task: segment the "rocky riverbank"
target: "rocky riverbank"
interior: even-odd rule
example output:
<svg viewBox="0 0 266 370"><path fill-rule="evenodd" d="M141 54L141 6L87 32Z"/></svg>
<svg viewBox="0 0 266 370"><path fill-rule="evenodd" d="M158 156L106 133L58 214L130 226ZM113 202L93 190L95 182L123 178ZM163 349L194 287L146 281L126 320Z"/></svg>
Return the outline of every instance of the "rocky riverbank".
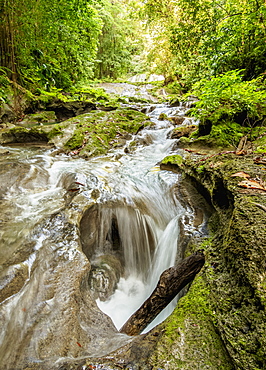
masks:
<svg viewBox="0 0 266 370"><path fill-rule="evenodd" d="M266 234L265 225L266 219L265 158L254 155L239 156L234 153L217 153L210 155L186 154L184 158L173 156L164 159L161 168L182 173L184 183L191 183L214 209L208 223L211 236L203 244L207 261L204 272L196 279L187 295L180 300L175 312L164 325L165 331L153 357L153 363L167 369L190 369L195 366L200 369L229 369L234 368L244 370L265 369L265 352L266 314L265 310ZM169 346L172 353L169 360ZM188 249L193 247L193 242Z"/></svg>

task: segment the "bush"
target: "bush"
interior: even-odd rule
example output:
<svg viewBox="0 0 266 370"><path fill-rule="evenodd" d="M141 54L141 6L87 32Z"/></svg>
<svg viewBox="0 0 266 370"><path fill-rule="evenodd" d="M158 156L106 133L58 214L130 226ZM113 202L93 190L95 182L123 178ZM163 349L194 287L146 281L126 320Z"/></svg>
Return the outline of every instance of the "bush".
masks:
<svg viewBox="0 0 266 370"><path fill-rule="evenodd" d="M197 95L200 100L196 103L195 108L190 109L190 114L200 119L202 122L209 121L214 124L224 121L233 121L243 125L253 125L259 122L262 123L266 115L266 90L261 77L250 81L242 81L243 70L234 70L209 79L211 80L204 79L197 83L193 87L193 94Z"/></svg>

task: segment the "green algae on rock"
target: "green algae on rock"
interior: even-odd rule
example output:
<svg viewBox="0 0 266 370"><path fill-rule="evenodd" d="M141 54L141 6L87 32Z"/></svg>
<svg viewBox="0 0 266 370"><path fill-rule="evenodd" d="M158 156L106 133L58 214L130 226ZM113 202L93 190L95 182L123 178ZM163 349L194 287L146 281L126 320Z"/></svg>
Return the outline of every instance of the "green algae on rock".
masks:
<svg viewBox="0 0 266 370"><path fill-rule="evenodd" d="M77 116L60 123L52 125L46 125L39 127L35 126L31 128L21 127L14 127L10 129L5 129L1 131L0 144L32 142L46 142L62 148L66 152L70 152L75 151L75 154L81 155L87 157L104 154L113 147L121 145L121 140L125 141L130 139L132 134L136 134L138 131L151 123L146 115L133 109L125 108L121 108L114 111L94 111Z"/></svg>
<svg viewBox="0 0 266 370"><path fill-rule="evenodd" d="M224 370L229 370L234 368L219 336L213 324L214 315L210 303L210 288L206 282L203 273L196 277L191 287L186 295L179 300L178 304L173 313L161 326L163 333L161 338L153 354L150 359L150 363L156 368L159 366L166 370L178 369L187 370L195 369Z"/></svg>
<svg viewBox="0 0 266 370"><path fill-rule="evenodd" d="M43 111L41 112L36 113L32 114L29 114L22 118L24 119L18 123L25 127L30 127L38 125L49 124L55 123L57 120L56 116L54 111Z"/></svg>

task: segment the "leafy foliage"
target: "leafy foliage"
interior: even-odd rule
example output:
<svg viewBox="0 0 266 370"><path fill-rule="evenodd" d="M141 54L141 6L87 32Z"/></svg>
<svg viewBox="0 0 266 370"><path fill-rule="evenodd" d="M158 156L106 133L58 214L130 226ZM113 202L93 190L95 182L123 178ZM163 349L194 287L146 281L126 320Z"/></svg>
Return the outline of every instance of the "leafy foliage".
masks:
<svg viewBox="0 0 266 370"><path fill-rule="evenodd" d="M207 0L178 0L160 0L152 1L148 0L145 4L146 13L149 17L150 23L163 24L165 28L161 31L170 42L169 49L172 57L168 59L172 66L172 76L176 77L183 87L187 89L198 80L211 75L215 76L233 69L244 69L244 79L250 80L265 72L266 62L266 46L265 42L266 22L266 6L263 0L251 1L233 0L225 1L215 0L211 1Z"/></svg>
<svg viewBox="0 0 266 370"><path fill-rule="evenodd" d="M141 48L142 43L140 39L138 24L132 17L129 22L130 10L123 2L111 2L104 0L98 8L99 14L103 22L103 27L99 39L99 44L94 71L97 78L103 78L107 77L112 78L116 78L127 73L132 67L132 55L138 53Z"/></svg>
<svg viewBox="0 0 266 370"><path fill-rule="evenodd" d="M262 78L258 78L250 81L242 81L243 71L239 70L234 70L210 79L211 80L203 79L194 85L193 91L201 99L196 103L196 107L191 110L191 113L202 121L208 119L214 124L223 120L232 120L244 125L251 124L263 120L266 115L266 89L262 82Z"/></svg>
<svg viewBox="0 0 266 370"><path fill-rule="evenodd" d="M94 6L94 1L81 0L63 1L58 2L53 0L33 2L31 1L5 0L0 25L0 34L4 37L0 43L2 50L9 48L5 59L1 59L1 64L5 67L12 69L12 80L17 79L25 86L34 85L45 86L48 90L51 86L62 87L67 87L76 82L79 77L92 73L92 63L96 54L98 37L101 27L101 21ZM5 45L6 38L8 42Z"/></svg>
<svg viewBox="0 0 266 370"><path fill-rule="evenodd" d="M68 88L79 81L92 79L96 76L101 78L107 76L115 78L126 72L131 64L131 56L137 49L134 33L139 32L133 22L128 22L127 1L123 2L104 0L62 0L58 2L54 0L40 0L36 2L29 1L5 0L1 8L0 19L0 65L10 71L9 77L13 80L28 88L44 88L49 91L54 87L59 88Z"/></svg>

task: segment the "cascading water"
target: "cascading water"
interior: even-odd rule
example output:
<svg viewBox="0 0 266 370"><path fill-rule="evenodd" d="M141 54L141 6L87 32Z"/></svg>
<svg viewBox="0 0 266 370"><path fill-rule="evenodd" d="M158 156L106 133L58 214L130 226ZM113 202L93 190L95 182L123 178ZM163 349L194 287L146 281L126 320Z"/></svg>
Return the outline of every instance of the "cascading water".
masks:
<svg viewBox="0 0 266 370"><path fill-rule="evenodd" d="M29 147L8 147L9 153L2 163L10 180L2 191L1 221L2 225L0 255L2 267L0 283L4 292L10 281L16 284L12 295L2 296L1 311L0 355L5 369L13 369L14 364L31 359L34 363L62 357L75 357L89 355L101 356L120 346L126 339L121 335L114 340L116 333L107 319L99 318L98 309L86 294L89 262L81 251L79 237L84 252L91 260L92 264L103 255L108 254L118 259L122 266L116 288L105 300L96 299L100 309L111 317L118 329L152 292L162 271L175 264L179 235L179 221L186 212L175 196L173 189L178 179L178 175L161 170L155 165L171 151L173 140L166 138L172 126L168 121L157 120L160 113L169 113L169 108L161 104L150 113L155 126L145 129L133 139L138 142L147 144L137 146L134 152L126 155L122 149L112 150L108 156L95 158L88 161L53 153L53 149ZM99 320L105 322L106 327L111 328L107 335L105 327L99 330ZM153 325L161 321L171 312L163 312ZM67 338L68 344L64 346L58 336ZM90 342L89 347L83 348L82 340ZM97 219L93 219L90 212L94 208ZM88 217L83 216L87 204L91 207L87 209ZM94 341L86 339L88 335L95 335ZM182 107L172 108L184 114ZM82 225L79 233L77 224ZM53 215L48 220L46 215Z"/></svg>

